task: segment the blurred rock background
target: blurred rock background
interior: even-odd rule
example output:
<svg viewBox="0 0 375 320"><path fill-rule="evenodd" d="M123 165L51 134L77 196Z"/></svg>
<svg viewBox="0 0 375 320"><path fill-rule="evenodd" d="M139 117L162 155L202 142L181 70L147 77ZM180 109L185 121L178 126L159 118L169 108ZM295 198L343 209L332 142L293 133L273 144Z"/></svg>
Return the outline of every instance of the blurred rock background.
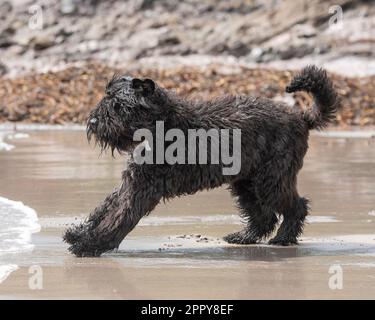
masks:
<svg viewBox="0 0 375 320"><path fill-rule="evenodd" d="M286 96L283 91L284 86L291 76L291 71L310 63L323 66L333 73L343 99L343 107L335 123L344 126L363 125L375 125L375 2L371 0L234 0L230 1L208 0L189 0L185 1L165 0L20 0L8 1L0 0L0 107L0 120L59 123L72 122L83 122L87 112L100 97L106 78L115 70L142 75L152 75L157 81L184 94L198 95L204 98L225 93L261 94L300 106L311 103L311 99L306 95ZM77 86L85 88L78 93L73 91ZM244 75L258 78L245 80Z"/></svg>

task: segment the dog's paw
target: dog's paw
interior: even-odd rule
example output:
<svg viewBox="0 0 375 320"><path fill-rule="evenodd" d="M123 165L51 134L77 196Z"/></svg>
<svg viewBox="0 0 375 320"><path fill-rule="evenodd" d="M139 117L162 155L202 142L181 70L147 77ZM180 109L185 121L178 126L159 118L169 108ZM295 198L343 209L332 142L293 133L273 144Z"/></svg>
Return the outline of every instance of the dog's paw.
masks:
<svg viewBox="0 0 375 320"><path fill-rule="evenodd" d="M64 234L63 237L63 241L67 243L72 244L78 241L82 238L82 230L78 227L70 227L72 228L67 229Z"/></svg>
<svg viewBox="0 0 375 320"><path fill-rule="evenodd" d="M106 252L111 251L118 248L119 243L108 237L104 238L99 234L88 230L80 226L76 226L67 230L63 236L63 240L70 245L68 249L71 253L78 257L98 257L102 254Z"/></svg>
<svg viewBox="0 0 375 320"><path fill-rule="evenodd" d="M78 257L98 257L104 252L96 248L94 248L91 246L87 246L86 244L80 243L79 242L70 246L68 249L71 253Z"/></svg>
<svg viewBox="0 0 375 320"><path fill-rule="evenodd" d="M298 243L297 239L293 238L274 238L270 240L269 240L268 244L272 245L283 246L289 246L298 244Z"/></svg>
<svg viewBox="0 0 375 320"><path fill-rule="evenodd" d="M239 231L239 232L232 233L225 236L223 239L225 241L232 244L253 244L257 243L257 240L250 237L244 232L243 231Z"/></svg>
<svg viewBox="0 0 375 320"><path fill-rule="evenodd" d="M89 234L83 225L79 225L70 228L66 230L65 234L63 236L63 241L71 245L67 248L70 252L78 257L92 257L99 256L101 252L98 251L93 245L94 241L90 238Z"/></svg>

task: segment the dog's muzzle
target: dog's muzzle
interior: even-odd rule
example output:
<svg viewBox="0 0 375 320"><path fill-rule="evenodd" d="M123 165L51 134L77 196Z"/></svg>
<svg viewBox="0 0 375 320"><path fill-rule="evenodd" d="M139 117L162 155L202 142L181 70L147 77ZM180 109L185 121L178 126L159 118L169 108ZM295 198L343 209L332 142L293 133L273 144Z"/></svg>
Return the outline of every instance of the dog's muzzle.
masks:
<svg viewBox="0 0 375 320"><path fill-rule="evenodd" d="M97 118L93 118L89 120L89 123L93 125L95 125L98 121L98 119Z"/></svg>
<svg viewBox="0 0 375 320"><path fill-rule="evenodd" d="M94 117L89 119L87 129L88 129L92 132L91 133L96 131L96 130L98 126L98 122L99 122L98 118L97 118Z"/></svg>
<svg viewBox="0 0 375 320"><path fill-rule="evenodd" d="M90 118L88 121L87 127L86 129L87 137L89 141L91 140L91 136L96 133L95 132L97 128L98 123L98 119L96 118Z"/></svg>

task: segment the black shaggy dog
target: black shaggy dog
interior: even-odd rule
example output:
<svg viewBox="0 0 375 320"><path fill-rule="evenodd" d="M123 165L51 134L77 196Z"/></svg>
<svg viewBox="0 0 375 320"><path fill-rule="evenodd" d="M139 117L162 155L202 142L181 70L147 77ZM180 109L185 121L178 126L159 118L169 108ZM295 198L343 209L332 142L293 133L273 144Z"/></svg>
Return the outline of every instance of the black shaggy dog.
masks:
<svg viewBox="0 0 375 320"><path fill-rule="evenodd" d="M297 175L303 164L303 159L308 147L309 129L323 129L334 117L338 103L337 95L325 71L314 66L308 66L297 75L286 89L289 93L301 90L309 92L313 95L315 104L310 111L302 111L270 100L248 96L225 96L212 101L190 101L182 99L157 85L150 79L142 80L124 76L114 77L107 85L106 94L89 116L87 128L88 137L94 136L102 149L110 149L131 154L137 144L133 140L133 134L137 129L146 128L155 133L155 121L164 121L165 130L178 128L185 132L189 129L241 129L241 171L235 175L222 175L222 164L137 164L131 156L126 169L122 175L122 182L90 215L84 223L67 230L64 240L70 244L69 250L77 256L98 256L107 251L117 248L126 235L135 227L141 218L150 213L161 200L194 193L201 190L214 188L227 183L237 201L246 224L243 230L225 236L226 242L238 244L254 244L267 237L273 232L280 216L283 220L274 238L268 242L275 245L296 245L298 236L302 234L305 218L308 213L308 201L297 193Z"/></svg>

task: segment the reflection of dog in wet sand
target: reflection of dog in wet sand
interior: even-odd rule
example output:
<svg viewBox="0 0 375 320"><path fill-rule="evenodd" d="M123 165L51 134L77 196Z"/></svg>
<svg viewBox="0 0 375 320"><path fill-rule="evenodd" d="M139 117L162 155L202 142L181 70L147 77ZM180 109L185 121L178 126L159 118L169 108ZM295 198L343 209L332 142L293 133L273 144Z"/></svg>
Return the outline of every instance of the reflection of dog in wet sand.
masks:
<svg viewBox="0 0 375 320"><path fill-rule="evenodd" d="M121 186L113 191L91 214L85 222L68 230L63 239L70 244L69 250L78 256L98 256L104 252L117 248L126 235L134 228L142 217L150 213L161 200L194 193L201 190L214 188L228 183L246 224L243 230L228 235L224 238L228 243L243 244L254 244L267 237L273 232L281 215L283 220L274 238L268 243L278 245L296 244L298 236L302 233L305 219L308 212L308 200L298 195L296 184L298 172L302 167L310 129L323 128L333 119L337 106L337 95L324 70L311 66L303 69L286 88L286 92L307 91L313 95L315 104L311 110L303 111L266 99L244 96L225 96L212 101L191 101L185 100L162 88L149 79L142 80L123 76L114 77L107 86L106 94L89 116L87 129L88 137L93 136L102 148L132 153L136 145L132 137L137 129L145 128L154 133L157 121L163 121L166 129L177 128L185 133L190 129L241 129L241 171L234 175L222 175L223 164L210 163L204 164L137 164L132 155L123 174Z"/></svg>

